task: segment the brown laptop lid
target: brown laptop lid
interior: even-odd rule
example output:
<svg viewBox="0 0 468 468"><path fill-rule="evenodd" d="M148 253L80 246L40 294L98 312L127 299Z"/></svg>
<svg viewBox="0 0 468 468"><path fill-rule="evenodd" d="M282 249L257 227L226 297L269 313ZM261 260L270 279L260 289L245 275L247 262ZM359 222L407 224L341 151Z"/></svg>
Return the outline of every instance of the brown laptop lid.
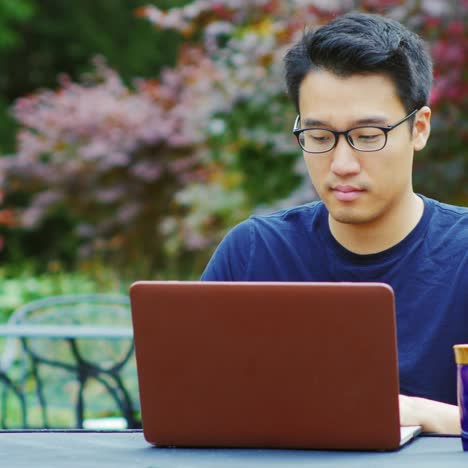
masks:
<svg viewBox="0 0 468 468"><path fill-rule="evenodd" d="M162 446L261 447L365 449L389 449L398 447L400 439L398 404L398 385L393 292L388 286L380 284L318 283L255 283L137 282L130 288L144 435L149 442Z"/></svg>

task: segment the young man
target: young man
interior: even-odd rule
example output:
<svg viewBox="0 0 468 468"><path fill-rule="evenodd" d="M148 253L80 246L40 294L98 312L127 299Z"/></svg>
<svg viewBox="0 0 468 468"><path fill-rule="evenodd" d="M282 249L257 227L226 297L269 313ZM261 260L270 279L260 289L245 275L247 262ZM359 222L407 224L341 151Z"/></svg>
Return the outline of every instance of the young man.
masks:
<svg viewBox="0 0 468 468"><path fill-rule="evenodd" d="M314 32L306 33L301 41L294 45L285 58L287 87L298 113L294 128L311 179L321 201L264 216L253 216L233 229L218 247L202 276L202 280L247 281L376 281L390 284L395 291L400 375L400 404L401 422L405 425L420 424L428 432L460 433L459 414L456 406L456 373L452 344L468 342L468 209L444 204L414 193L412 185L413 152L424 149L429 136L431 111L427 105L432 81L432 64L422 40L395 21L374 15L350 14L338 18Z"/></svg>

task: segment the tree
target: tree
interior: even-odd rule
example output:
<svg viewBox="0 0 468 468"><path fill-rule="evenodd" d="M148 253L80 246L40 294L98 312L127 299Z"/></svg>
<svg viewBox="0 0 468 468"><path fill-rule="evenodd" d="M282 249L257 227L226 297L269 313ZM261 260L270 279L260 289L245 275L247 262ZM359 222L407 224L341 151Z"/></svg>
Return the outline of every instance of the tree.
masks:
<svg viewBox="0 0 468 468"><path fill-rule="evenodd" d="M209 254L228 228L253 211L310 201L314 196L295 141L291 133L294 111L286 96L283 82L282 59L290 43L300 37L304 27L317 27L353 6L365 11L384 13L405 22L429 40L436 60L435 83L431 104L435 112L432 144L415 162L416 189L428 195L461 204L468 203L466 176L468 162L464 154L467 136L466 89L466 42L459 4L432 1L406 2L391 0L366 0L351 2L248 0L197 0L185 6L162 10L150 5L137 11L162 30L175 29L186 42L179 52L175 66L163 69L158 80L140 79L130 86L109 66L98 63L94 78L82 80L64 79L58 90L44 90L17 101L14 110L19 126L17 155L0 161L6 174L5 189L11 200L17 199L18 217L24 227L39 228L58 210L67 211L73 219L68 236L77 240L83 254L99 254L122 268L145 262L154 274L174 265L178 272L187 261L196 261L195 275L199 273Z"/></svg>
<svg viewBox="0 0 468 468"><path fill-rule="evenodd" d="M7 109L15 99L41 88L57 87L57 75L65 73L77 80L82 74L92 70L91 58L101 54L128 84L134 77L157 76L162 66L174 63L177 50L183 39L172 31L157 31L148 23L136 18L135 11L145 0L86 0L74 1L52 0L1 0L0 5L0 61L5 69L0 80L0 153L14 152L16 126ZM187 0L158 0L158 5L165 7L187 3Z"/></svg>
<svg viewBox="0 0 468 468"><path fill-rule="evenodd" d="M468 136L467 130L468 72L467 68L468 46L465 20L468 15L467 1L453 2L430 0L408 2L397 0L372 0L324 2L320 0L305 2L298 0L281 1L271 0L197 0L188 6L163 11L153 6L147 6L143 13L154 24L163 29L176 29L183 35L192 34L195 39L201 36L193 33L202 30L203 49L221 71L222 80L215 84L224 88L228 94L236 95L240 105L225 118L226 133L232 132L231 144L248 135L248 147L262 148L256 155L257 169L251 165L251 158L244 158L242 148L236 148L231 158L248 176L244 180L249 196L255 199L257 188L266 182L263 167L272 167L265 162L271 152L281 147L283 154L291 151L285 139L277 138L278 120L292 122L291 106L282 98L284 94L281 61L287 46L300 35L304 27L317 27L337 15L354 9L387 15L401 21L420 34L430 43L435 66L435 79L431 102L434 113L431 145L417 157L415 167L415 189L428 195L461 205L468 205L468 159L465 155ZM310 199L311 195L306 173L302 173L304 181L284 203ZM253 123L250 118L251 114L264 117ZM264 116L264 106L271 106L271 111Z"/></svg>

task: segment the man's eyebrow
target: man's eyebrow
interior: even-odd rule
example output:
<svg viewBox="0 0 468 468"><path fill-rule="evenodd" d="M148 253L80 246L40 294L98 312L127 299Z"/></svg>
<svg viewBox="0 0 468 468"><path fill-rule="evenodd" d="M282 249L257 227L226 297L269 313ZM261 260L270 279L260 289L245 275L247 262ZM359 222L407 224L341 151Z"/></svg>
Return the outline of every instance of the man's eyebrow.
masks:
<svg viewBox="0 0 468 468"><path fill-rule="evenodd" d="M361 119L356 120L351 122L349 128L357 126L366 125L377 125L384 126L388 125L387 123L387 119L381 116L371 116L373 117L368 117ZM309 118L305 118L301 123L302 128L319 127L325 127L329 128L332 127L329 122L325 122L320 120Z"/></svg>
<svg viewBox="0 0 468 468"><path fill-rule="evenodd" d="M319 120L307 118L302 121L301 119L301 126L302 124L303 128L316 127L325 127L329 126L327 123Z"/></svg>
<svg viewBox="0 0 468 468"><path fill-rule="evenodd" d="M387 119L383 117L379 116L374 116L376 117L370 117L362 119L357 120L353 122L352 123L353 127L355 125L369 125L367 124L374 125L388 125L387 123Z"/></svg>

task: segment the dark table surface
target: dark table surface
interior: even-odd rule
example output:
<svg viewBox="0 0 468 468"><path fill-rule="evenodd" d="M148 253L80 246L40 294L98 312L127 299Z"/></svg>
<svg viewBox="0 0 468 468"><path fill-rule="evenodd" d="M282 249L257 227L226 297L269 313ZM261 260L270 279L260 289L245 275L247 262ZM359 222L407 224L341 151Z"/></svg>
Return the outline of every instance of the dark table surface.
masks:
<svg viewBox="0 0 468 468"><path fill-rule="evenodd" d="M462 452L460 437L437 437L421 436L400 450L393 452L364 452L297 450L233 449L190 449L156 448L148 444L140 431L99 432L79 431L46 431L18 432L6 431L0 433L0 463L2 467L46 467L50 468L75 467L109 467L169 468L270 467L350 467L382 468L389 467L436 468L468 467L468 452Z"/></svg>

